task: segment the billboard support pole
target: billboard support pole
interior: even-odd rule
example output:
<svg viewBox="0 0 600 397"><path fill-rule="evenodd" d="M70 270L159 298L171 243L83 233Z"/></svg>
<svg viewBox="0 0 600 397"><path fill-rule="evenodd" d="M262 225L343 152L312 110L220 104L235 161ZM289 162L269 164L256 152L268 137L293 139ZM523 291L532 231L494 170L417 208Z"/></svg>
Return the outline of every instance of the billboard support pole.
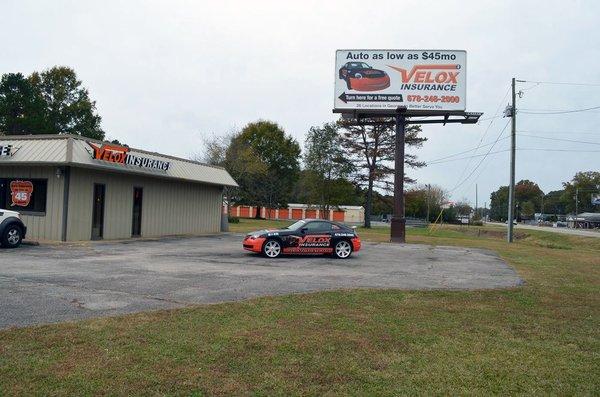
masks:
<svg viewBox="0 0 600 397"><path fill-rule="evenodd" d="M483 113L475 112L447 112L443 113L437 112L415 112L404 107L398 107L395 111L379 112L370 111L360 112L355 111L351 112L335 109L333 113L342 113L342 118L352 125L390 126L395 124L395 155L394 192L394 207L391 221L390 242L395 243L406 243L406 224L404 204L404 185L405 127L409 124L440 124L444 125L452 123L469 124L476 124ZM421 117L417 120L409 118L414 116ZM368 121L367 118L376 118L376 121ZM382 118L389 119L389 121L381 121Z"/></svg>
<svg viewBox="0 0 600 397"><path fill-rule="evenodd" d="M396 243L406 243L405 232L405 225L406 221L405 217L404 200L404 168L405 146L405 133L406 119L404 113L406 109L399 108L395 118L395 162L394 185L394 210L391 222L391 242Z"/></svg>

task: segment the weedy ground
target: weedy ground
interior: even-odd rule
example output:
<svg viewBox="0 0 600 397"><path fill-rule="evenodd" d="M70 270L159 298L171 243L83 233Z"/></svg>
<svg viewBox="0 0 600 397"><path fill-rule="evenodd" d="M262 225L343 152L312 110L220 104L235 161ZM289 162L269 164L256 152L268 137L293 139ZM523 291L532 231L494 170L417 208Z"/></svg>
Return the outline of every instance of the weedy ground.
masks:
<svg viewBox="0 0 600 397"><path fill-rule="evenodd" d="M447 226L430 233L427 229L409 229L409 243L475 247L493 250L516 269L527 285L509 290L454 291L349 290L263 298L244 301L0 331L0 395L162 394L173 395L312 395L484 394L593 395L600 394L600 238L586 238L533 231L519 232L515 244L507 245L501 228ZM281 226L280 222L245 220L231 228L238 232ZM389 228L357 229L364 241L388 241Z"/></svg>

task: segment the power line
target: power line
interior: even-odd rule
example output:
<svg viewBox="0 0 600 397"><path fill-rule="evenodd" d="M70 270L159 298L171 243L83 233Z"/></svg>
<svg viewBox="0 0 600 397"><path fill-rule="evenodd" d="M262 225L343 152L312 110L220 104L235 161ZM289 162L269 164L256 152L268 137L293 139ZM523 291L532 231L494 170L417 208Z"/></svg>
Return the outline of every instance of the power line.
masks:
<svg viewBox="0 0 600 397"><path fill-rule="evenodd" d="M506 128L510 122L507 122L498 135L493 145L491 145L489 150L467 177L459 183L452 189L451 188L450 192L456 191L455 190L467 181L475 172L487 157L490 153L495 145L495 143L497 143L504 132Z"/></svg>
<svg viewBox="0 0 600 397"><path fill-rule="evenodd" d="M559 114L574 113L600 109L600 106L595 106L593 107L580 109L564 110L555 111L551 110L535 109L530 109L529 111L526 109L519 109L519 113L528 114L540 114L544 115Z"/></svg>
<svg viewBox="0 0 600 397"><path fill-rule="evenodd" d="M529 132L544 134L563 134L582 135L600 135L600 131L594 132L588 131L584 132L578 131L559 131L537 130L519 130L516 132L520 133L524 133L523 132L527 133Z"/></svg>
<svg viewBox="0 0 600 397"><path fill-rule="evenodd" d="M500 150L492 152L478 154L469 156L454 158L446 160L442 160L434 162L428 162L427 165L433 165L450 162L461 160L470 159L476 158L493 154L501 153L509 150L511 149L502 149L504 150Z"/></svg>
<svg viewBox="0 0 600 397"><path fill-rule="evenodd" d="M530 151L553 152L566 152L589 153L595 153L600 152L600 150L590 150L568 149L562 149L540 148L516 148L516 150L521 151ZM462 160L475 158L489 155L501 153L509 151L511 149L505 149L483 154L479 154L475 155L456 158L427 163L427 165L435 165L450 162Z"/></svg>
<svg viewBox="0 0 600 397"><path fill-rule="evenodd" d="M589 150L567 149L558 149L536 148L517 148L517 150L526 151L532 151L553 152L567 152L588 153L595 153L600 152L600 150Z"/></svg>
<svg viewBox="0 0 600 397"><path fill-rule="evenodd" d="M539 136L520 133L519 136L532 137L534 138L547 140L558 141L569 142L587 144L596 145L600 145L600 143L598 142L583 141L567 139L555 138L545 137Z"/></svg>
<svg viewBox="0 0 600 397"><path fill-rule="evenodd" d="M600 86L600 83L585 83L565 82L540 81L520 80L517 81L522 82L526 82L539 84L560 85L582 86Z"/></svg>
<svg viewBox="0 0 600 397"><path fill-rule="evenodd" d="M510 91L510 87L508 87L499 104L494 115L490 118L490 122L484 131L477 146L479 146L475 150L476 153L481 145L483 140L487 134L487 133L498 117L503 104ZM467 169L470 165L470 159L465 165L459 177L458 176L458 181L460 181ZM458 183L451 191L452 192L461 185L464 181ZM497 137L496 142L500 137L502 133ZM493 144L490 149L493 148Z"/></svg>
<svg viewBox="0 0 600 397"><path fill-rule="evenodd" d="M425 161L427 164L439 162L437 161L442 160L446 159L470 152L475 151L480 148L495 144L496 143L501 140L503 140L509 138L509 137L510 136L506 135L502 137L498 141L490 142L481 145L464 151L453 154L438 158L429 161Z"/></svg>

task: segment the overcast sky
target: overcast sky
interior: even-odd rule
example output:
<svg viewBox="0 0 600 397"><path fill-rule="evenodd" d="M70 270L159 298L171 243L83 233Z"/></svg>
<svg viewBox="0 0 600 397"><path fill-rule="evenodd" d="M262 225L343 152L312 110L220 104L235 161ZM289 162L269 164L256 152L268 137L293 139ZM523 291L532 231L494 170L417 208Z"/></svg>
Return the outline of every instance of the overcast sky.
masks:
<svg viewBox="0 0 600 397"><path fill-rule="evenodd" d="M499 134L509 119L488 119L506 105L511 77L532 81L600 83L600 3L596 1L374 1L148 1L0 1L2 13L0 71L28 73L61 64L74 68L97 104L107 135L138 148L185 157L201 151L203 135L225 133L260 118L276 121L302 144L308 128L338 118L333 113L334 51L341 48L440 49L463 49L467 51L467 109L485 113L479 125L424 126L424 135L430 139L417 153L420 159L428 162L499 140L488 157L476 168L482 157L439 163L409 173L421 183L433 183L452 191L452 199L475 201L475 182L479 187L480 206L487 202L492 191L508 183L509 153L505 151L510 141ZM518 148L532 149L575 150L560 152L522 150L518 152L516 178L536 180L545 192L558 189L579 170L600 170L600 110L554 115L519 114L518 128L524 135L518 136ZM600 87L522 83L517 86L525 92L517 107L535 110L567 110L600 106ZM487 153L490 145L454 158ZM542 139L538 137L597 143L581 143Z"/></svg>

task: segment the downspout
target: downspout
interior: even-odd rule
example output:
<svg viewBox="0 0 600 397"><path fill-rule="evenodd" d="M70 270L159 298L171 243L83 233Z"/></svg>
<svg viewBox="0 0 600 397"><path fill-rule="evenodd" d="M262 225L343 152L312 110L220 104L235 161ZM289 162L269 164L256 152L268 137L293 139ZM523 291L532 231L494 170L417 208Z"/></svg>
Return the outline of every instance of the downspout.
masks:
<svg viewBox="0 0 600 397"><path fill-rule="evenodd" d="M73 159L73 139L68 137L67 142L66 161L67 165L64 167L63 178L63 203L62 220L62 224L61 241L67 241L68 231L68 219L69 201L70 179L71 168L69 164L71 164Z"/></svg>

